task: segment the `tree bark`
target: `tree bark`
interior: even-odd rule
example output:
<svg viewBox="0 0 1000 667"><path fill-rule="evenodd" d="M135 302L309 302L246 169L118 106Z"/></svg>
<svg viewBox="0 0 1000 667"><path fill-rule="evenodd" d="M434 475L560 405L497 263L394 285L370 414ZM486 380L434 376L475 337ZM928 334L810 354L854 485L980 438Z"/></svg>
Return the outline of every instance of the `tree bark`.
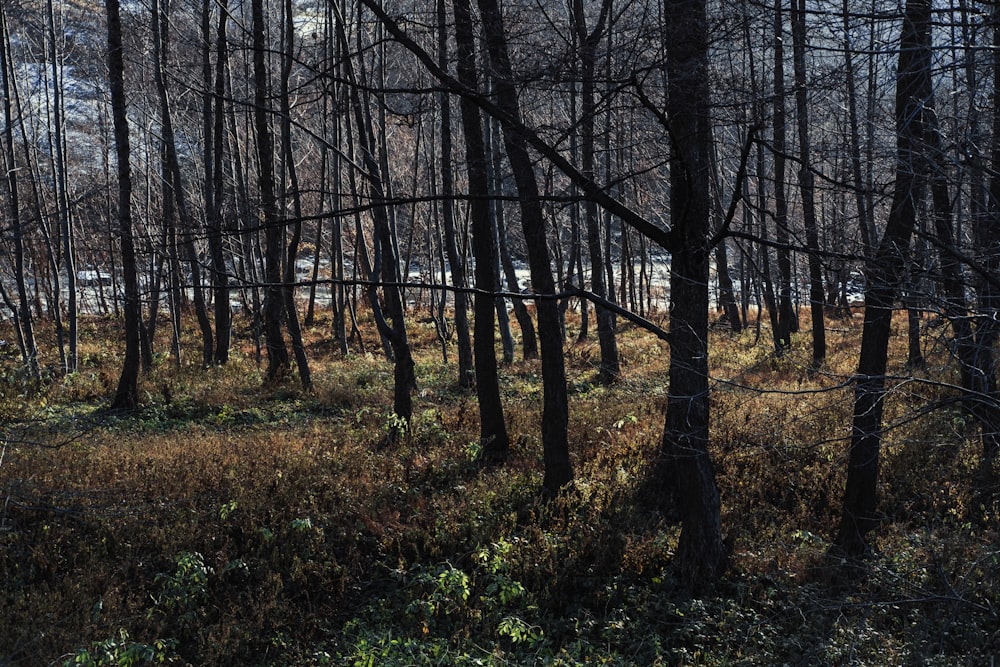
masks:
<svg viewBox="0 0 1000 667"><path fill-rule="evenodd" d="M581 172L585 178L594 181L596 172L595 159L595 75L598 46L604 37L608 17L611 10L611 0L603 0L599 16L593 30L588 31L583 0L572 0L573 24L578 45L581 83L581 116L579 125L580 143ZM584 213L586 224L587 242L591 266L591 283L593 292L602 299L607 298L608 292L605 280L606 272L599 213L596 201L588 198L584 203ZM601 358L598 377L601 384L610 384L616 381L620 374L620 365L615 327L615 314L604 307L595 307Z"/></svg>
<svg viewBox="0 0 1000 667"><path fill-rule="evenodd" d="M791 16L793 43L793 64L795 87L796 111L799 145L799 166L798 177L802 199L803 223L808 254L809 278L810 284L809 291L812 337L812 354L811 369L816 370L824 366L826 354L825 315L825 294L823 282L823 268L820 260L816 213L814 178L811 167L810 143L805 53L806 49L806 13L805 0L793 0Z"/></svg>
<svg viewBox="0 0 1000 667"><path fill-rule="evenodd" d="M905 274L909 243L916 219L915 193L919 178L914 168L922 135L924 105L931 91L930 82L930 0L907 0L904 13L897 71L896 110L897 157L893 199L886 228L876 253L867 263L868 282L865 292L865 319L855 389L853 427L841 520L832 553L852 560L862 557L868 553L866 537L879 523L877 511L877 487L882 419L885 397L887 354L893 305Z"/></svg>
<svg viewBox="0 0 1000 667"><path fill-rule="evenodd" d="M274 155L271 129L268 120L268 76L265 60L265 19L263 9L263 0L252 0L253 71L254 79L254 121L258 158L258 178L266 247L265 254L265 295L263 311L263 327L268 359L265 381L266 385L272 386L280 382L289 370L290 359L282 332L284 297L282 287L281 260L284 226L277 216L273 159Z"/></svg>
<svg viewBox="0 0 1000 667"><path fill-rule="evenodd" d="M469 333L468 310L468 297L463 290L467 285L465 262L459 251L455 226L453 197L454 189L452 166L452 138L450 96L446 91L440 93L442 218L445 241L445 248L451 272L451 282L457 289L454 296L455 326L457 341L459 386L467 388L473 384L474 377L472 343ZM447 69L448 51L446 0L437 0L438 24L438 61L443 69ZM477 108L475 129L478 143L482 147L482 135ZM491 343L490 352L492 357L492 332L493 316L489 315ZM469 143L466 139L467 160L479 159L477 155L469 157ZM483 190L479 196L487 197L488 191ZM476 323L481 315L477 305ZM463 105L463 123L467 122ZM494 265L495 261L491 256L489 264ZM456 40L460 38L456 25ZM462 63L460 53L459 68ZM470 129L466 126L466 135Z"/></svg>
<svg viewBox="0 0 1000 667"><path fill-rule="evenodd" d="M708 309L710 194L712 135L710 121L707 26L705 0L667 0L666 62L668 85L667 114L673 139L670 163L671 238L672 242L669 343L670 350L669 391L662 446L667 482L680 509L682 526L676 557L677 565L695 588L718 577L724 567L725 555L721 531L719 495L709 454Z"/></svg>
<svg viewBox="0 0 1000 667"><path fill-rule="evenodd" d="M784 70L784 49L782 0L775 0L774 11L774 42L773 129L775 225L775 236L777 243L778 292L778 330L774 337L777 342L776 353L781 354L791 346L791 334L798 331L798 324L791 300L791 257L789 247L788 207L785 186L786 120Z"/></svg>
<svg viewBox="0 0 1000 667"><path fill-rule="evenodd" d="M467 98L461 98L460 105L464 136L469 189L473 252L475 257L475 282L477 290L474 298L475 318L475 356L476 388L480 414L480 427L481 459L489 463L500 463L508 457L509 443L500 393L495 349L494 300L489 294L498 279L493 226L490 208L487 158L480 112L474 102ZM457 53L457 77L464 85L473 90L478 89L473 26L469 0L454 0L455 34Z"/></svg>
<svg viewBox="0 0 1000 667"><path fill-rule="evenodd" d="M542 432L544 468L543 491L552 496L572 480L573 473L568 451L568 398L562 340L557 302L547 295L555 295L555 289L538 186L525 139L509 121L502 122L505 147L519 195L522 226L527 246L533 292L544 296L536 300L539 338L542 358L543 398ZM494 0L478 0L480 12L483 18L485 38L491 66L495 73L494 88L497 104L516 125L521 126L521 112L510 63L506 37L498 3Z"/></svg>
<svg viewBox="0 0 1000 667"><path fill-rule="evenodd" d="M132 187L129 134L124 87L124 63L119 0L106 0L108 47L108 68L117 162L118 190L118 213L124 298L125 351L121 373L114 398L110 406L112 410L132 411L138 407L138 378L140 367L140 335L141 317L131 209Z"/></svg>

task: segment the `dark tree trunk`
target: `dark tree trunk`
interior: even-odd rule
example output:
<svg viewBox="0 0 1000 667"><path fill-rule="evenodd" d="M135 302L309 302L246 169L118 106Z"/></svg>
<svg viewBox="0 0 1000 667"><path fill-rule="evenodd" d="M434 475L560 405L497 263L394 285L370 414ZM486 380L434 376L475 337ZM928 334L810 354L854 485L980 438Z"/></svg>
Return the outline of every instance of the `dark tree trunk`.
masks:
<svg viewBox="0 0 1000 667"><path fill-rule="evenodd" d="M568 398L562 340L557 302L552 297L536 299L539 339L542 359L543 397L542 431L544 468L543 490L548 494L555 494L572 480L573 473L568 451ZM533 292L542 295L554 295L555 288L546 236L545 222L531 156L528 152L525 138L510 125L503 123L503 132L505 147L519 194L522 227L528 251ZM494 0L479 0L479 8L483 17L485 38L491 66L495 74L494 89L497 105L516 123L520 125L521 113L509 58L506 37L498 3Z"/></svg>
<svg viewBox="0 0 1000 667"><path fill-rule="evenodd" d="M284 227L277 216L273 159L274 155L271 129L268 120L268 79L265 58L265 20L262 0L252 0L253 69L254 73L254 120L258 158L258 176L266 246L265 253L265 295L263 311L263 326L268 359L265 384L273 386L282 380L289 369L290 359L282 331L284 297L282 288L281 259Z"/></svg>
<svg viewBox="0 0 1000 667"><path fill-rule="evenodd" d="M979 394L984 397L983 416L981 423L981 436L984 458L987 463L992 463L1000 452L1000 391L997 380L997 365L995 348L1000 334L1000 321L997 316L1000 311L1000 290L992 282L983 280L978 289L979 315L977 326L975 370ZM1000 173L996 169L1000 162L1000 114L995 111L993 117L993 130L991 163L994 169L991 173L989 185L989 210L982 219L982 226L977 235L983 265L993 277L1000 275ZM992 17L993 25L993 105L995 110L1000 107L1000 9L996 9Z"/></svg>
<svg viewBox="0 0 1000 667"><path fill-rule="evenodd" d="M137 270L133 237L131 206L132 189L129 135L124 87L124 64L119 0L106 0L108 28L108 68L117 162L118 187L118 213L124 298L125 351L121 373L114 398L111 405L112 410L132 411L138 407L138 377L140 369L140 334L141 318Z"/></svg>
<svg viewBox="0 0 1000 667"><path fill-rule="evenodd" d="M9 42L5 10L0 6L0 71L0 75L4 97L4 119L3 144L6 166L6 178L8 205L12 238L14 247L14 275L18 297L16 322L18 338L25 367L32 378L36 381L41 378L25 275L25 252L23 234L22 214L19 199L18 176L19 171L13 137L13 123L11 85L13 69L10 59Z"/></svg>
<svg viewBox="0 0 1000 667"><path fill-rule="evenodd" d="M469 334L468 311L468 298L464 290L467 285L465 261L459 252L454 217L452 159L452 137L450 99L448 93L442 91L440 99L441 125L441 159L442 217L445 240L445 248L451 272L452 284L458 289L454 297L455 325L457 341L459 386L467 388L473 384L473 352ZM438 0L438 60L441 67L446 70L448 55L447 17L445 0ZM476 120L477 143L482 147L482 135L477 111ZM477 305L476 316L478 344L478 323L481 313ZM483 190L479 196L486 197L489 190ZM489 323L492 331L493 318L490 314ZM491 335L490 355L493 356ZM463 122L466 122L465 113L463 106ZM459 55L459 68L463 64ZM480 159L467 156L467 160ZM490 267L496 262L491 258ZM456 25L456 39L459 38ZM469 148L467 139L467 154ZM492 287L482 287L488 290Z"/></svg>
<svg viewBox="0 0 1000 667"><path fill-rule="evenodd" d="M285 319L302 387L305 392L313 391L313 383L300 325L295 296L295 265L302 233L302 214L301 197L292 144L289 82L294 56L293 0L287 0L283 5L283 47L281 63L280 102L281 147L283 170L288 179L288 187L283 193L284 198L291 196L294 221L291 225L291 235L286 249L282 290Z"/></svg>
<svg viewBox="0 0 1000 667"><path fill-rule="evenodd" d="M228 361L231 338L232 316L230 301L229 277L224 246L223 207L224 185L224 152L225 76L228 59L227 28L228 18L228 0L218 0L218 20L215 39L217 50L213 84L213 74L209 56L211 3L206 0L203 7L204 70L205 90L205 167L206 219L214 295L215 345L213 360L215 364L224 364Z"/></svg>
<svg viewBox="0 0 1000 667"><path fill-rule="evenodd" d="M504 194L503 180L502 153L495 141L491 146L491 156L493 179L492 193L497 197L493 206L494 223L497 228L498 249L501 265L508 290L515 293L521 291L507 240L508 229L505 218L503 201L498 197ZM515 298L511 304L521 332L522 340L522 358L526 360L538 358L538 346L534 323L523 301ZM498 121L491 120L490 125L494 131L490 134L496 140L500 134Z"/></svg>
<svg viewBox="0 0 1000 667"><path fill-rule="evenodd" d="M189 262L197 321L202 332L203 348L203 362L206 366L212 363L214 351L213 334L201 286L200 267L193 239L193 223L187 203L176 144L163 70L167 57L169 16L160 8L157 0L153 0L151 7L152 15L154 71L154 80L159 100L162 137L169 175L166 184L169 188L169 196L175 199L182 229L182 243Z"/></svg>
<svg viewBox="0 0 1000 667"><path fill-rule="evenodd" d="M868 280L865 292L865 316L858 370L855 379L855 398L852 436L840 527L832 550L834 554L851 559L861 558L868 550L866 535L880 523L877 511L877 488L882 419L885 395L887 356L893 305L905 275L909 243L916 219L915 194L919 178L914 168L922 133L924 105L930 94L930 21L931 9L929 0L907 0L901 34L897 75L896 107L897 155L893 199L886 228L876 253L867 263Z"/></svg>
<svg viewBox="0 0 1000 667"><path fill-rule="evenodd" d="M594 182L596 173L595 156L595 74L598 44L603 40L607 21L611 8L610 0L603 0L597 22L593 30L588 32L583 0L574 0L572 6L574 27L578 44L581 82L581 116L579 126L581 162L581 172L586 179ZM588 198L584 203L587 239L591 268L592 291L601 299L607 299L606 272L599 213L596 201ZM615 327L615 314L607 308L596 306L595 311L601 356L599 378L601 383L610 384L616 381L620 374L620 365ZM586 308L585 302L581 307Z"/></svg>
<svg viewBox="0 0 1000 667"><path fill-rule="evenodd" d="M382 337L388 344L394 366L393 412L401 423L393 426L388 435L388 443L394 442L402 433L401 427L408 427L412 414L412 393L416 386L414 363L408 341L400 284L399 263L383 182L388 180L375 154L375 137L367 97L362 101L359 83L350 61L345 61L346 78L352 85L350 93L352 110L357 128L358 141L372 205L371 211L374 222L374 234L373 238L374 258L370 279L369 297L377 327ZM337 23L338 37L343 49L347 50L347 39L343 24L343 17L339 15ZM384 310L379 300L376 284L380 279L383 283Z"/></svg>
<svg viewBox="0 0 1000 667"><path fill-rule="evenodd" d="M813 348L811 368L818 369L825 363L826 351L825 321L825 294L823 282L823 270L819 254L814 178L811 167L808 103L805 54L806 48L806 15L805 0L793 0L791 16L793 43L793 63L795 87L797 125L799 142L799 170L798 175L802 200L803 222L807 247L810 284L809 291Z"/></svg>
<svg viewBox="0 0 1000 667"><path fill-rule="evenodd" d="M471 99L463 97L460 103L465 142L469 189L473 252L475 257L475 281L477 292L474 299L475 315L475 357L476 387L480 413L480 427L481 457L485 461L493 464L507 459L509 443L501 400L495 351L494 298L488 294L498 279L493 227L490 209L487 158L479 109ZM457 73L459 81L470 90L478 90L474 35L469 0L454 0L455 36L457 51Z"/></svg>
<svg viewBox="0 0 1000 667"><path fill-rule="evenodd" d="M774 44L773 125L775 226L775 236L777 244L778 292L778 328L774 337L777 342L777 353L781 353L791 346L791 334L798 331L798 324L791 298L791 254L789 248L788 207L785 186L786 119L785 98L782 0L775 0L774 17Z"/></svg>
<svg viewBox="0 0 1000 667"><path fill-rule="evenodd" d="M709 111L707 20L704 0L667 0L666 62L668 83L667 113L673 140L670 163L672 245L669 344L670 350L669 395L661 448L669 486L681 512L682 528L676 555L677 565L695 588L716 578L724 568L725 554L721 532L719 495L709 454L708 311L710 192L712 138Z"/></svg>

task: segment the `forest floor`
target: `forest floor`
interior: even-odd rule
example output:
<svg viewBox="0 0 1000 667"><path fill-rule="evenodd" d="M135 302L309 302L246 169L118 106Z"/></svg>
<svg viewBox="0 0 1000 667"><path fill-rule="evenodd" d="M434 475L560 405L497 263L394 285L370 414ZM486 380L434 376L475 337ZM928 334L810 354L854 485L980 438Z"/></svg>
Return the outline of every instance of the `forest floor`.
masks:
<svg viewBox="0 0 1000 667"><path fill-rule="evenodd" d="M873 536L873 556L858 567L844 568L826 555L839 515L852 410L849 378L857 362L861 319L830 321L828 366L810 375L808 332L797 335L792 353L776 359L767 335L716 328L711 342L712 446L731 561L720 583L695 591L670 566L680 529L652 471L660 440L667 389L667 344L627 324L620 327L624 375L614 387L596 385L597 339L566 345L574 483L557 500L541 501L540 372L537 362L518 361L500 370L513 453L507 465L485 469L476 463L478 420L474 394L457 388L453 346L444 364L432 324L410 319L419 383L412 426L401 443L381 448L390 420L392 370L367 328L368 351L341 357L324 321L306 330L315 391L303 394L295 378L266 391L251 342L241 339L227 367L201 369L192 325L180 369L164 355L141 381L142 407L135 415L114 417L104 412L120 369L120 323L105 318L82 321L80 371L36 385L23 376L15 344L0 349L0 650L0 665L116 664L273 665L993 665L1000 652L1000 495L984 481L977 432L954 400L957 371L946 350L945 327L925 329L926 370L905 370L906 349L894 347L880 483L881 526ZM43 325L38 340L56 340Z"/></svg>

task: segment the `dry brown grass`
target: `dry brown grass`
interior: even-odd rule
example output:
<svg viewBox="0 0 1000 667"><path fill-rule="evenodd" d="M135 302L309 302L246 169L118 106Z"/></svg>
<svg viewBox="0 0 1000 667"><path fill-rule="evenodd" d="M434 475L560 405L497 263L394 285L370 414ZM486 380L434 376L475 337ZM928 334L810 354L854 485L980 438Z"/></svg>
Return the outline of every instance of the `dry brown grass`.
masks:
<svg viewBox="0 0 1000 667"><path fill-rule="evenodd" d="M819 375L808 373L808 339L801 333L790 355L775 359L766 337L715 330L711 344L713 391L712 451L722 493L724 526L732 546L733 568L717 594L698 612L674 593L669 564L678 533L649 474L661 435L669 359L666 344L631 326L621 327L623 380L612 388L595 384L599 351L594 340L566 346L571 405L570 439L577 480L572 491L555 503L541 504L535 494L540 482L540 371L535 363L518 362L501 370L505 407L514 446L508 465L483 471L471 459L478 426L474 396L456 388L454 360L444 365L432 324L411 325L420 389L409 436L395 449L378 449L391 400L391 366L380 356L370 323L364 323L368 351L342 359L328 339L329 322L320 321L307 332L316 392L303 395L293 379L265 393L250 341L242 338L228 367L204 370L188 360L178 371L165 359L141 382L145 406L133 417L110 419L99 412L117 379L116 322L88 320L82 330L80 374L33 389L14 371L18 359L7 350L0 402L6 416L32 420L15 430L24 442L9 442L0 470L4 498L0 558L6 589L0 612L0 654L12 664L49 664L68 652L126 629L138 642L173 636L181 658L196 664L314 664L311 650L349 656L361 624L345 635L344 622L368 617L406 591L411 574L444 562L477 573L477 550L499 543L517 545L503 576L521 582L535 603L521 615L544 619L556 653L577 640L577 655L666 656L664 665L684 662L680 649L702 651L702 664L769 664L775 659L834 664L863 629L826 609L845 602L836 590L824 588L823 555L836 522L850 430L851 388L846 384L856 362L860 320L831 322L829 363ZM974 434L953 407L913 417L927 402L948 397L947 387L899 381L888 404L882 494L888 521L877 542L884 554L855 602L876 605L919 590L951 601L958 615L994 604L998 587L973 588L973 574L998 574L985 558L996 535L995 506L978 511ZM166 601L163 587L180 554L201 553L210 572L205 598L188 608ZM497 640L477 634L493 608L485 603L452 620L451 648ZM903 662L912 633L907 609L874 631ZM953 372L942 347L928 340L929 378L949 378ZM816 615L808 625L772 607L783 594L788 605ZM689 624L700 618L726 637L707 643ZM825 659L801 645L820 637L831 646ZM933 630L936 606L924 606L915 621ZM184 332L189 360L197 358L193 327ZM893 344L893 372L903 372L899 336ZM996 638L978 637L976 655L995 648ZM979 611L968 623L977 628L992 616ZM869 657L880 655L877 644L858 643ZM634 631L616 625L629 609ZM945 655L962 655L958 649L939 643ZM802 632L794 643L774 637ZM639 657L614 664L650 664ZM606 654L593 653L601 635Z"/></svg>

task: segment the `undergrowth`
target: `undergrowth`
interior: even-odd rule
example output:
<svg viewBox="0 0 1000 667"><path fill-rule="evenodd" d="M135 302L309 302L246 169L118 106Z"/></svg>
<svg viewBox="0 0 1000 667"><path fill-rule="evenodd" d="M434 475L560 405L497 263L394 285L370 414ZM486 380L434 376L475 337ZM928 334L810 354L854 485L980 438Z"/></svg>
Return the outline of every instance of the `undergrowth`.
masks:
<svg viewBox="0 0 1000 667"><path fill-rule="evenodd" d="M339 357L320 325L309 332L315 391L303 394L294 380L265 392L250 342L241 341L227 367L206 369L164 358L142 380L143 406L135 415L110 417L102 411L116 379L115 322L88 320L82 330L80 371L63 379L52 372L40 384L22 376L14 351L0 350L0 413L6 426L0 461L0 664L7 665L727 665L987 665L1000 653L1000 556L995 493L984 486L976 435L946 385L957 373L944 348L931 348L924 376L893 386L888 402L880 506L884 516L872 559L849 576L826 556L839 515L851 418L851 387L860 323L855 319L830 332L830 362L819 374L810 372L806 339L780 359L753 332L712 334L712 453L719 482L731 565L717 585L694 596L670 565L680 529L665 492L653 475L668 388L665 344L627 325L620 329L624 376L611 388L597 383L598 347L594 340L567 346L575 482L553 501L541 501L540 372L536 362L517 362L499 371L513 450L505 466L482 468L477 461L478 416L474 395L457 387L455 364L443 362L432 325L413 325L419 385L414 419L397 445L380 447L392 423L390 363L370 351Z"/></svg>

